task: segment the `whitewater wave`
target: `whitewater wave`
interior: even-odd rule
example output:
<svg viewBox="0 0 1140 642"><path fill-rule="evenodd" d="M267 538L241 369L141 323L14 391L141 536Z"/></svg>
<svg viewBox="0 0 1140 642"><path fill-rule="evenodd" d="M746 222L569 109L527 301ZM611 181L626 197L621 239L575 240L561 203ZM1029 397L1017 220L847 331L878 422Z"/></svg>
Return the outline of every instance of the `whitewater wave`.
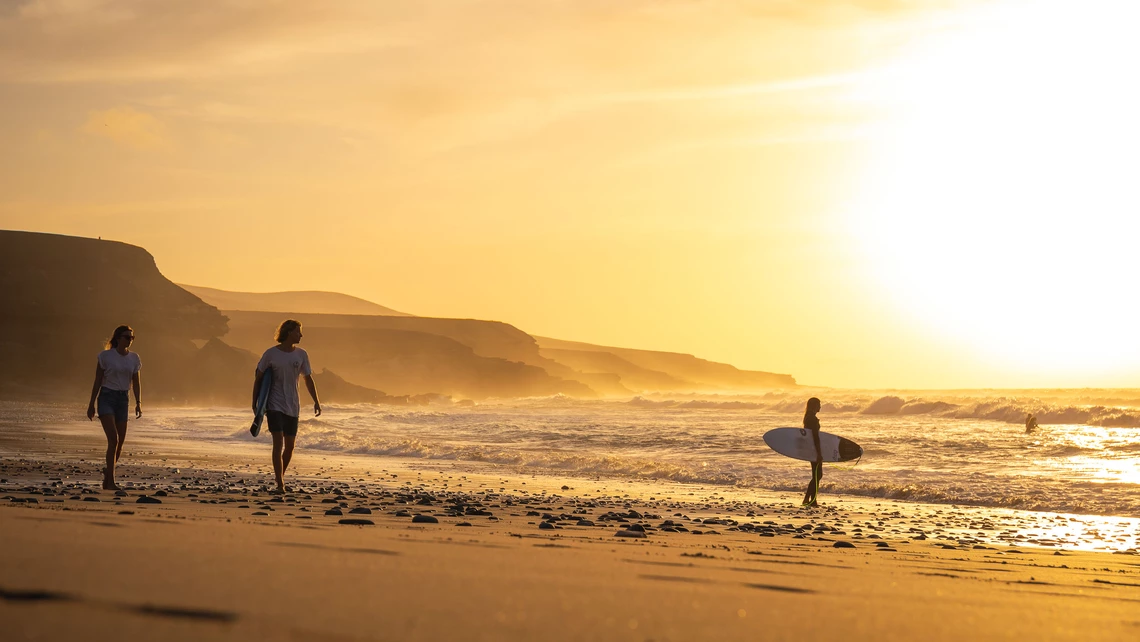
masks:
<svg viewBox="0 0 1140 642"><path fill-rule="evenodd" d="M882 396L823 401L822 410L824 414L857 414L875 416L931 416L956 419L977 419L1016 424L1024 423L1028 415L1034 415L1039 425L1084 425L1111 428L1140 428L1140 408L1102 405L1053 404L1036 399L1022 399L1007 397L947 400L918 397L908 398L897 395ZM675 408L679 409L750 410L784 414L802 414L805 409L805 400L801 398L784 398L771 401L653 399L637 396L623 404L634 408L656 409Z"/></svg>
<svg viewBox="0 0 1140 642"><path fill-rule="evenodd" d="M522 468L573 473L581 475L604 475L668 480L682 482L721 485L735 485L741 480L732 472L703 467L668 463L653 459L555 452L545 449L537 451L497 448L484 444L459 445L438 443L419 439L381 439L346 437L342 432L333 430L321 430L303 434L304 448L344 453L454 461L478 462Z"/></svg>
<svg viewBox="0 0 1140 642"><path fill-rule="evenodd" d="M747 465L712 458L667 461L657 458L604 454L567 450L511 448L490 444L454 444L414 438L380 438L349 436L335 429L316 429L302 433L303 448L349 454L466 462L508 467L519 472L666 481L769 491L802 492L806 483L806 468L783 459L756 459ZM1066 481L1054 483L1036 481L1032 484L1012 483L1008 480L975 475L967 482L915 473L919 481L895 479L892 473L854 466L830 466L821 488L824 493L947 504L1078 513L1133 514L1140 511L1140 500L1128 485L1121 485L1117 492L1105 493L1113 484ZM944 444L954 450L972 451L988 447L981 439ZM1089 449L1066 445L1048 453L1055 456L1069 456L1088 453Z"/></svg>

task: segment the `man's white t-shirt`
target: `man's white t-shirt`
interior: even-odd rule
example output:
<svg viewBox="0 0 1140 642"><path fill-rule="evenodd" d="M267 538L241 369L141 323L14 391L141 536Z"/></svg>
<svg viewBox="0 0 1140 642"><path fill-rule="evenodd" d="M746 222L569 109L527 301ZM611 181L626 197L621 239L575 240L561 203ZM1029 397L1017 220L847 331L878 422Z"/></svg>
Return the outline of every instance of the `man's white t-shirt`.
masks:
<svg viewBox="0 0 1140 642"><path fill-rule="evenodd" d="M300 417L300 405L298 391L298 380L301 375L311 375L312 371L307 353L304 349L296 346L292 352L286 352L274 346L264 352L257 366L258 372L264 372L271 368L273 378L267 405L267 409L277 411L293 417Z"/></svg>
<svg viewBox="0 0 1140 642"><path fill-rule="evenodd" d="M108 349L101 352L97 357L98 364L103 370L104 375L102 387L118 391L129 391L133 375L141 370L141 359L136 352L130 351L125 355L120 354L116 349Z"/></svg>

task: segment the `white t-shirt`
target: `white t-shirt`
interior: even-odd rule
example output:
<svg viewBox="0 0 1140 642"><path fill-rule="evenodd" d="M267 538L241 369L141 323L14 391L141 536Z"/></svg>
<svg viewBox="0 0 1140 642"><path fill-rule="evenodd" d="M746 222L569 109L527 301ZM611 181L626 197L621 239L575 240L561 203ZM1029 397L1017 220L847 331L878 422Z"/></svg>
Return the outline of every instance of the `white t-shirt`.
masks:
<svg viewBox="0 0 1140 642"><path fill-rule="evenodd" d="M271 367L273 378L267 405L267 409L281 412L289 416L300 417L300 405L298 391L298 380L301 375L311 375L312 371L307 353L304 349L296 346L292 352L286 352L274 346L264 352L257 366L258 372L264 372Z"/></svg>
<svg viewBox="0 0 1140 642"><path fill-rule="evenodd" d="M99 365L104 370L104 376L102 387L118 391L129 391L133 375L141 370L141 359L137 353L130 351L125 355L121 355L116 349L107 349L100 353L97 360Z"/></svg>

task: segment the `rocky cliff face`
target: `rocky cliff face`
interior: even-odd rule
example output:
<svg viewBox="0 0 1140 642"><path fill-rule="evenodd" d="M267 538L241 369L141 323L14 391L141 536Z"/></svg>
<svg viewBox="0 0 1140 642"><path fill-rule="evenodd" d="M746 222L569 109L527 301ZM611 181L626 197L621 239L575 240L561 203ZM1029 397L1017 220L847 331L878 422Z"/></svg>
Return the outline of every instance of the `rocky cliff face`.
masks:
<svg viewBox="0 0 1140 642"><path fill-rule="evenodd" d="M115 327L123 323L133 326L137 337L135 348L143 358L144 401L179 397L188 386L182 371L197 350L192 340L209 339L226 333L226 319L218 310L170 282L159 271L152 256L143 249L118 242L28 232L0 231L0 350L5 356L5 367L0 370L0 397L50 398L77 395L84 404L95 373L95 357Z"/></svg>

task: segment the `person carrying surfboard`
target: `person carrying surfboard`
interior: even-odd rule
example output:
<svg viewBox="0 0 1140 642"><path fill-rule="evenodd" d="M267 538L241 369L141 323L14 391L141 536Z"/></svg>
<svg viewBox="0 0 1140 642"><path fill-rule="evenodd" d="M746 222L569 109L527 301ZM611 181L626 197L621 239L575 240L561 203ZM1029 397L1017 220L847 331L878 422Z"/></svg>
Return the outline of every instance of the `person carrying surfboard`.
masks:
<svg viewBox="0 0 1140 642"><path fill-rule="evenodd" d="M273 442L272 460L274 468L277 492L286 492L283 478L291 459L298 429L300 406L298 387L299 377L304 376L307 389L314 403L315 416L321 416L321 409L308 355L305 350L296 346L302 338L302 324L298 321L290 319L283 322L278 328L275 335L277 344L264 352L257 366L253 390L253 401L254 413L258 411L258 398L262 381L267 371L272 370L266 413L266 417Z"/></svg>
<svg viewBox="0 0 1140 642"><path fill-rule="evenodd" d="M821 401L817 398L813 397L808 400L803 421L804 430L810 430L815 449L816 460L811 463L812 477L806 490L802 506L811 508L817 506L818 488L823 475L823 456L820 441L820 422L816 414L821 410Z"/></svg>

